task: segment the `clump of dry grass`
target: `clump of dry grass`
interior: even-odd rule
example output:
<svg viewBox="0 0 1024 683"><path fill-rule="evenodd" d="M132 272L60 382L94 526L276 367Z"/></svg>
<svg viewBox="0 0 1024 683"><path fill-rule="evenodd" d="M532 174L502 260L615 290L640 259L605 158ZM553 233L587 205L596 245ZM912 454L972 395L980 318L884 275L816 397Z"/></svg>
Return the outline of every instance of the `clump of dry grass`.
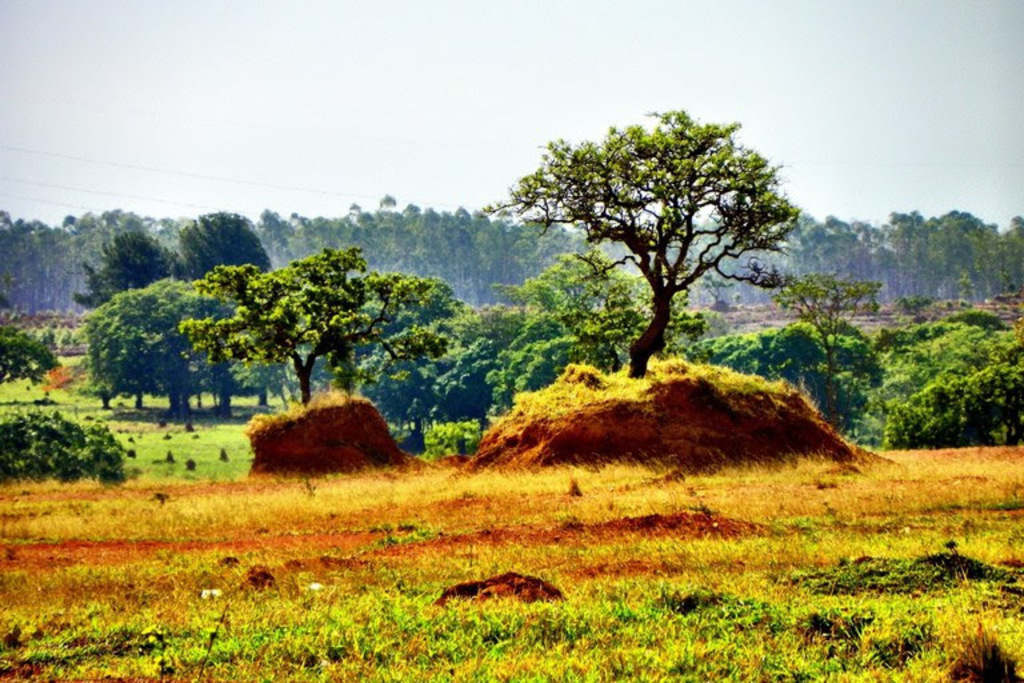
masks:
<svg viewBox="0 0 1024 683"><path fill-rule="evenodd" d="M979 622L975 630L971 631L965 630L957 635L955 648L957 653L951 673L952 680L974 683L1014 683L1020 680L1017 674L1017 661L1004 650L995 634Z"/></svg>
<svg viewBox="0 0 1024 683"><path fill-rule="evenodd" d="M251 439L255 436L284 427L297 421L308 412L324 408L344 406L354 402L369 403L367 399L359 396L337 391L329 391L314 395L307 405L297 402L290 405L288 409L279 413L271 414L258 414L254 416L244 430L245 435Z"/></svg>
<svg viewBox="0 0 1024 683"><path fill-rule="evenodd" d="M650 392L660 384L684 377L707 381L724 394L751 394L759 392L769 396L789 396L797 391L783 381L770 381L757 376L743 374L724 367L691 363L679 358L652 361L646 376L640 379L630 378L626 369L616 373L605 374L589 365L570 364L557 381L540 391L517 394L513 408L507 417L534 416L556 419L572 413L580 406L592 406L600 403L649 404Z"/></svg>

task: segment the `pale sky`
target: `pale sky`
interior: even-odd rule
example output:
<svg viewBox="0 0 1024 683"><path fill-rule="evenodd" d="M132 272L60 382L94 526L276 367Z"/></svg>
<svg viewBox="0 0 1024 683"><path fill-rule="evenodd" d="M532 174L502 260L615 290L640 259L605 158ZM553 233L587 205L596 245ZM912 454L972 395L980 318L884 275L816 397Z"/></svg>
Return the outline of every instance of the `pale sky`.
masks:
<svg viewBox="0 0 1024 683"><path fill-rule="evenodd" d="M1011 217L1024 214L1024 0L501 0L145 1L0 1L4 61L0 71L0 208L13 216L59 224L65 215L118 208L156 217L190 217L221 209L256 217L265 207L286 215L343 216L353 202L372 210L385 193L423 208L474 210L503 198L518 178L536 169L548 141L601 139L609 127L643 122L647 113L683 109L703 122L740 122L742 141L783 167L786 193L813 216L882 222L892 212L920 211L928 217L960 209L1005 228Z"/></svg>

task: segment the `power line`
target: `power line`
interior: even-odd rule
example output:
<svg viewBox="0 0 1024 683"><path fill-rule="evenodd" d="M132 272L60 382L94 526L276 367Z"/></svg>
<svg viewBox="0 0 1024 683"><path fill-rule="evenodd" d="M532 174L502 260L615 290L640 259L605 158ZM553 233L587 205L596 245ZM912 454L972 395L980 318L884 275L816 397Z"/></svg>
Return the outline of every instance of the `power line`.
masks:
<svg viewBox="0 0 1024 683"><path fill-rule="evenodd" d="M94 207L50 200L14 194L6 192L0 191L0 196L18 200L60 207L78 209L88 211L101 211Z"/></svg>
<svg viewBox="0 0 1024 683"><path fill-rule="evenodd" d="M222 208L208 205L174 201L150 196L134 195L102 191L28 180L6 176L1 176L0 181L9 181L39 187L113 197L121 199L128 199L151 202L176 206L216 211Z"/></svg>
<svg viewBox="0 0 1024 683"><path fill-rule="evenodd" d="M380 199L376 196L367 194L342 192L298 186L284 185L262 181L213 175L158 167L140 164L135 164L98 159L4 144L0 144L0 149L19 153L36 155L68 160L84 163L133 170L204 180L209 180L257 187L338 197Z"/></svg>

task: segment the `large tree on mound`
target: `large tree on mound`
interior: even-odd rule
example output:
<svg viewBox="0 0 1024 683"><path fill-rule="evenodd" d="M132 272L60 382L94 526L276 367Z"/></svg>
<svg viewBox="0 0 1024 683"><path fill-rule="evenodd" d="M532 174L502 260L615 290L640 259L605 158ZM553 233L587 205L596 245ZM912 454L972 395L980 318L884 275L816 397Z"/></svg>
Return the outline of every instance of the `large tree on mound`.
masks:
<svg viewBox="0 0 1024 683"><path fill-rule="evenodd" d="M619 262L636 265L651 289L651 321L629 348L631 377L644 377L650 357L665 348L665 333L671 320L673 298L706 274L772 287L776 280L753 256L753 252L778 251L799 212L780 191L777 169L762 156L735 141L739 125L700 124L682 111L657 115L658 124L651 131L641 126L611 129L602 143L586 142L577 145L561 140L549 144L539 169L512 188L507 202L488 208L488 212L510 210L523 219L548 227L558 224L576 225L585 231L588 243L621 243L630 253ZM746 255L752 257L738 270L732 262Z"/></svg>
<svg viewBox="0 0 1024 683"><path fill-rule="evenodd" d="M349 361L357 347L377 344L394 360L414 358L423 355L438 357L446 351L446 339L416 324L397 330L392 325L403 308L426 305L438 285L437 281L403 275L367 272L367 265L358 248L338 250L327 249L275 271L264 273L256 265L218 266L194 284L199 292L235 305L234 315L223 319L206 318L183 321L181 328L197 349L207 352L211 361L240 360L249 363L292 363L299 381L302 402L307 405L311 397L311 379L316 361L328 355L336 367Z"/></svg>

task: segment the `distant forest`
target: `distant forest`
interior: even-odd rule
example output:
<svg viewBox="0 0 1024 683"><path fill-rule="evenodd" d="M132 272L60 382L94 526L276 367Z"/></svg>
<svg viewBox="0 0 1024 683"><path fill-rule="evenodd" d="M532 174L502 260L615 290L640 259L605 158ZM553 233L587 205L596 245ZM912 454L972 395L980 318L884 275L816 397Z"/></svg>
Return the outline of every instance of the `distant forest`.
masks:
<svg viewBox="0 0 1024 683"><path fill-rule="evenodd" d="M347 215L337 218L289 216L265 210L253 226L275 268L328 247L361 246L372 269L441 278L450 284L458 298L477 308L497 302L496 285L517 285L541 272L563 254L582 250L582 237L570 228L542 233L536 228L465 211L439 212L410 205L399 211L393 198L386 197L372 213L353 205ZM824 272L845 278L881 281L883 302L912 297L976 301L1019 290L1024 284L1024 218L1016 217L1004 230L962 211L928 219L916 212L894 215L882 226L828 218L822 222L804 215L789 238L785 253L768 255L767 260L789 274ZM82 310L72 297L85 289L85 264L98 264L103 246L119 233L145 231L169 249L176 249L179 231L191 222L187 219L155 219L117 210L66 218L59 227L13 218L0 210L0 291L11 307L27 313ZM709 278L690 299L701 304L767 301L764 293Z"/></svg>

